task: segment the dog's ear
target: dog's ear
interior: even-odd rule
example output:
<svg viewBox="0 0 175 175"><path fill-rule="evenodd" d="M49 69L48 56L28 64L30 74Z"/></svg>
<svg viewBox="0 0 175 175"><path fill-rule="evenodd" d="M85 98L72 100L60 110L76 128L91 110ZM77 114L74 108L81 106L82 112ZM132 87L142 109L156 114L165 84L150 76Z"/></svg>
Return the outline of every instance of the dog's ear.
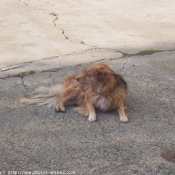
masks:
<svg viewBox="0 0 175 175"><path fill-rule="evenodd" d="M111 77L111 75L115 72L111 69L110 69L108 65L104 63L96 63L95 67L93 68L95 68L97 80L100 82L109 82L109 81Z"/></svg>
<svg viewBox="0 0 175 175"><path fill-rule="evenodd" d="M100 82L104 81L106 75L105 70L105 68L99 68L97 69L96 70L96 76L98 81Z"/></svg>

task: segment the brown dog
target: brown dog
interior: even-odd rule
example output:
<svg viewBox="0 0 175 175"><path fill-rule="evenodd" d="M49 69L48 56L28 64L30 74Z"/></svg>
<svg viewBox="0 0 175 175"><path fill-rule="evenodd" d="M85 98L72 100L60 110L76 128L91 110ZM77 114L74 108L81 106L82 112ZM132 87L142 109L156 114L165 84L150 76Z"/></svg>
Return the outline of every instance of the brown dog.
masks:
<svg viewBox="0 0 175 175"><path fill-rule="evenodd" d="M56 105L55 111L59 112L60 111L65 112L65 106L75 104L79 105L77 111L80 115L84 116L88 116L88 121L92 122L96 120L96 116L95 109L96 108L102 111L106 111L114 109L114 110L118 111L121 122L127 122L128 119L124 111L124 100L127 94L127 85L121 75L117 74L111 69L110 69L108 65L104 63L96 63L87 70L75 75L69 77L62 83L54 87L49 88L41 87L33 93L21 98L20 102L28 104L47 105L51 106Z"/></svg>

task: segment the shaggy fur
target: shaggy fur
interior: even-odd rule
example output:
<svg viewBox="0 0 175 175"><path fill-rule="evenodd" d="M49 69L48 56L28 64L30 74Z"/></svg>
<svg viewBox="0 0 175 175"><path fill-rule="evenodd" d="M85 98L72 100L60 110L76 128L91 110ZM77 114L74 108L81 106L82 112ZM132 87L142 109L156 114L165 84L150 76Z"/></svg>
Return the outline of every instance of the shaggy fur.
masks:
<svg viewBox="0 0 175 175"><path fill-rule="evenodd" d="M79 105L76 111L83 116L88 116L88 121L92 122L96 120L96 116L95 109L96 108L102 111L115 110L119 113L120 120L127 123L128 119L124 111L124 100L127 94L127 85L121 75L117 74L111 69L110 69L108 65L104 63L96 63L87 70L75 75L69 77L62 83L54 87L49 88L41 87L33 93L25 96L19 100L23 103L41 105L56 106L55 110L58 112L62 111L64 113L66 105L71 105L75 104Z"/></svg>

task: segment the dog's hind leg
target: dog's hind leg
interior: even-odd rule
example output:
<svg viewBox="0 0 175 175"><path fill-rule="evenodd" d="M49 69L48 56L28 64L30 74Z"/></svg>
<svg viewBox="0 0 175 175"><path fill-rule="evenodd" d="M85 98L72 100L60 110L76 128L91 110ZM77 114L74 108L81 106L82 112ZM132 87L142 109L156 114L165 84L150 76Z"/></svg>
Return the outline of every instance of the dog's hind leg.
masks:
<svg viewBox="0 0 175 175"><path fill-rule="evenodd" d="M68 89L65 89L59 98L58 104L56 106L55 111L58 112L64 112L65 110L65 106L70 100L72 101L76 98L77 94L77 91L75 89L71 88L66 88Z"/></svg>
<svg viewBox="0 0 175 175"><path fill-rule="evenodd" d="M96 115L94 106L90 103L86 103L86 107L89 112L89 116L88 119L91 123L92 122L96 121Z"/></svg>
<svg viewBox="0 0 175 175"><path fill-rule="evenodd" d="M120 119L120 121L124 122L128 122L128 118L125 113L124 108L124 104L122 101L119 106L118 111Z"/></svg>
<svg viewBox="0 0 175 175"><path fill-rule="evenodd" d="M86 108L85 106L79 106L81 107L77 107L76 110L77 113L82 116L87 117L89 116L89 112Z"/></svg>

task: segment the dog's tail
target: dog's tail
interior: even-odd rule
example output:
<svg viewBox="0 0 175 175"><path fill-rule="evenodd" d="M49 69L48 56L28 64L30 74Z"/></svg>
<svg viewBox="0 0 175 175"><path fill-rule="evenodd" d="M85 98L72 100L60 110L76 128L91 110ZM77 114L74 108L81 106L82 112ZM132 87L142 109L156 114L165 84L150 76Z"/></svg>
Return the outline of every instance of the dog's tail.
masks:
<svg viewBox="0 0 175 175"><path fill-rule="evenodd" d="M63 92L64 88L62 84L58 84L60 85L50 87L50 88L45 87L41 86L32 93L25 96L21 98L20 97L20 102L22 103L34 105L40 106L45 105L49 107L55 107L58 102L58 98L61 93Z"/></svg>

